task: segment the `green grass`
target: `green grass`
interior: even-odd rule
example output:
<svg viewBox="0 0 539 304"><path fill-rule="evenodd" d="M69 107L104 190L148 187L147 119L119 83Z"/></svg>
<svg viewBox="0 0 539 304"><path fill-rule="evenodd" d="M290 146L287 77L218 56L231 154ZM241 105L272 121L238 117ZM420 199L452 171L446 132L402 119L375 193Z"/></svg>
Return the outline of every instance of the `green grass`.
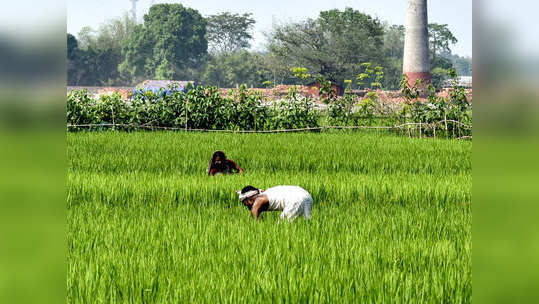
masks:
<svg viewBox="0 0 539 304"><path fill-rule="evenodd" d="M415 139L367 133L251 134L119 133L68 133L68 255L67 302L250 303L256 302L455 303L470 303L472 298L471 275L471 143L451 140ZM277 224L279 212L267 213L256 224L233 192L248 184L262 188L283 184L301 185L314 197L313 218L307 222L301 218L293 223ZM211 153L220 148L247 170L244 175L207 178L205 172Z"/></svg>

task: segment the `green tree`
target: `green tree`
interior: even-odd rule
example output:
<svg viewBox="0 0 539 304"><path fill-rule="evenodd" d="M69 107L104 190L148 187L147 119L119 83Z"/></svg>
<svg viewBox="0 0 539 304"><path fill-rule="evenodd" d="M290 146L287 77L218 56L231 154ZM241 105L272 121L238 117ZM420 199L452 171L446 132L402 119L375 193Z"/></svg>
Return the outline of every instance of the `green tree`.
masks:
<svg viewBox="0 0 539 304"><path fill-rule="evenodd" d="M122 45L135 27L135 22L126 14L122 17L110 20L103 24L96 31L90 27L85 27L78 33L79 39L77 39L68 33L68 84L77 85L116 85L125 83L119 77L118 66L123 61L122 49Z"/></svg>
<svg viewBox="0 0 539 304"><path fill-rule="evenodd" d="M120 71L123 77L129 78L136 82L144 78L173 79L187 79L193 77L192 69L197 68L203 61L207 53L206 22L199 12L191 8L187 8L180 4L158 4L151 7L149 13L144 16L144 23L137 26L123 47L124 60L120 66Z"/></svg>
<svg viewBox="0 0 539 304"><path fill-rule="evenodd" d="M253 38L251 32L256 21L252 18L250 13L240 14L233 14L228 12L224 12L219 14L210 16L206 18L207 22L207 38L210 51L215 54L220 53L230 53L250 47L250 40Z"/></svg>
<svg viewBox="0 0 539 304"><path fill-rule="evenodd" d="M384 87L390 89L399 89L402 75L403 58L404 50L405 28L403 25L384 25L384 53L386 57Z"/></svg>
<svg viewBox="0 0 539 304"><path fill-rule="evenodd" d="M437 67L433 69L432 69L431 73L432 77L432 84L436 89L440 89L445 81L449 78L448 71L449 70L438 67Z"/></svg>
<svg viewBox="0 0 539 304"><path fill-rule="evenodd" d="M360 62L372 62L376 64L382 63L384 59L383 53L379 51L383 48L383 27L379 20L348 7L344 11L332 10L321 12L317 20L309 19L302 22L292 23L274 28L270 38L270 52L288 64L287 68L298 66L306 67L313 75L322 75L328 79L342 84L345 79L355 78L361 69Z"/></svg>
<svg viewBox="0 0 539 304"><path fill-rule="evenodd" d="M455 54L451 54L448 58L450 60L458 75L463 76L472 76L472 58L468 57L463 57Z"/></svg>
<svg viewBox="0 0 539 304"><path fill-rule="evenodd" d="M448 69L452 67L451 61L446 58L448 54L451 54L450 46L458 42L457 38L453 34L450 30L447 24L442 24L432 23L428 25L429 39L429 43L431 62L431 69L438 67Z"/></svg>
<svg viewBox="0 0 539 304"><path fill-rule="evenodd" d="M67 33L67 85L74 85L78 83L80 76L80 63L81 51L78 46L78 42L75 36L71 34Z"/></svg>
<svg viewBox="0 0 539 304"><path fill-rule="evenodd" d="M272 73L266 66L264 60L263 55L248 52L244 50L233 53L225 53L214 56L207 62L201 81L204 85L214 85L222 87L235 87L236 85L243 84L254 87L262 87L264 82L271 78Z"/></svg>

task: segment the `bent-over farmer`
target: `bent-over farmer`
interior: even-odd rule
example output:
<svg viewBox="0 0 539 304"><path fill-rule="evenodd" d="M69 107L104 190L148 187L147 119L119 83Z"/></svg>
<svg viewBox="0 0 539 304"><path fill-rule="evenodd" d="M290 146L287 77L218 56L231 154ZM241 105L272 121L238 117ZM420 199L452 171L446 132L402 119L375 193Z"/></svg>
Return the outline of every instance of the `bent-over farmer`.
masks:
<svg viewBox="0 0 539 304"><path fill-rule="evenodd" d="M246 186L241 191L237 191L240 201L250 210L253 217L257 220L262 212L269 211L282 211L280 216L281 220L287 219L291 221L295 220L298 216L303 215L306 220L311 219L311 211L313 203L313 199L309 193L304 189L298 186L276 186L266 190L258 189L252 186Z"/></svg>

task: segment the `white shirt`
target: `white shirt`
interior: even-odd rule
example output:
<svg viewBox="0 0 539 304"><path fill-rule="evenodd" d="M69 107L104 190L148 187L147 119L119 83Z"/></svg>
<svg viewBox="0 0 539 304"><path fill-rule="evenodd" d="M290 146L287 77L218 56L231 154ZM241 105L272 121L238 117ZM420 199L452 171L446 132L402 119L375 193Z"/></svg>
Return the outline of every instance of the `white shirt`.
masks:
<svg viewBox="0 0 539 304"><path fill-rule="evenodd" d="M312 198L310 194L304 189L298 186L276 186L268 189L261 194L268 196L269 205L268 210L275 211L280 211L291 208L298 207L308 201L312 204Z"/></svg>

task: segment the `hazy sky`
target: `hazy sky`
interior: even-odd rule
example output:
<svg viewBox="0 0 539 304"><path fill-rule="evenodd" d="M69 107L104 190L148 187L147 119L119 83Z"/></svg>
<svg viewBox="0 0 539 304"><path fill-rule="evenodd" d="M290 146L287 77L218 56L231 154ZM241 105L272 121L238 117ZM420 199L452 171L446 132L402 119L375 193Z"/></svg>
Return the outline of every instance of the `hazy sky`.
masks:
<svg viewBox="0 0 539 304"><path fill-rule="evenodd" d="M406 15L406 6L407 0L316 0L267 0L263 1L251 0L180 0L162 1L141 0L137 1L137 19L141 20L143 15L147 12L151 3L180 3L188 7L195 8L204 16L210 15L225 11L237 13L251 12L257 22L255 27L253 47L260 48L266 42L263 33L271 28L273 23L278 23L302 20L308 17L315 18L320 11L336 8L341 10L346 7L350 7L377 17L392 24L404 24ZM460 55L472 56L472 0L429 0L429 22L447 24L459 41L456 45L452 46L453 52ZM75 35L83 26L91 26L95 29L102 23L109 19L119 16L131 10L131 0L67 0L67 31Z"/></svg>

